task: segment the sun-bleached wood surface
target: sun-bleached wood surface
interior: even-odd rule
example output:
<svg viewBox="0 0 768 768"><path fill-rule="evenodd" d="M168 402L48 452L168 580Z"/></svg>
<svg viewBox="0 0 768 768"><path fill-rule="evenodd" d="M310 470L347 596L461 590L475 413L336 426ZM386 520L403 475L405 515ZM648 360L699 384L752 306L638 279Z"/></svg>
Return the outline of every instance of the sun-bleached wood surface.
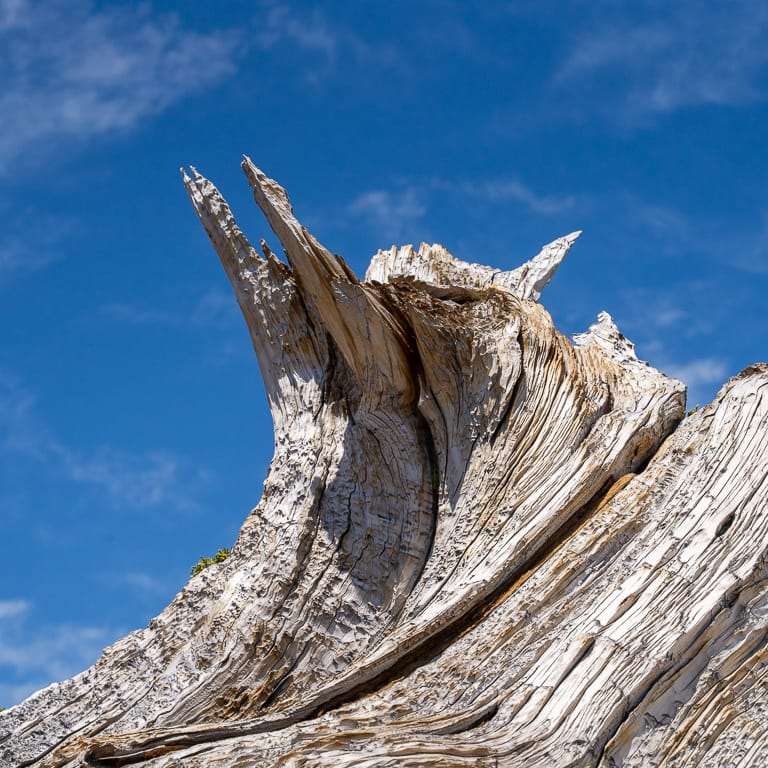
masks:
<svg viewBox="0 0 768 768"><path fill-rule="evenodd" d="M458 260L440 245L392 247L375 255L363 281L308 233L295 217L285 191L246 158L242 166L257 203L286 251L287 263L251 246L216 187L194 170L182 174L186 190L234 288L256 351L274 423L275 452L260 502L246 520L230 557L195 576L156 619L109 648L90 670L37 693L0 716L0 766L120 766L245 768L249 766L557 766L768 766L768 365L753 365L725 384L712 404L685 417L685 387L637 359L633 347L604 312L588 331L570 340L559 333L537 300L579 233L560 238L516 270L507 272Z"/></svg>

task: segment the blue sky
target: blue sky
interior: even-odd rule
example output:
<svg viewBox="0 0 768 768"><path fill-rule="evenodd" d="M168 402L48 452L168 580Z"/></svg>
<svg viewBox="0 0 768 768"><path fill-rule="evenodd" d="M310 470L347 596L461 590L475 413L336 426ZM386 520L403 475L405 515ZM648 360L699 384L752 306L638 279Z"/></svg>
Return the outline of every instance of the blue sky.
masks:
<svg viewBox="0 0 768 768"><path fill-rule="evenodd" d="M0 515L4 577L0 586L0 705L13 704L32 690L84 668L107 642L146 623L180 589L197 557L232 544L245 514L258 500L272 448L271 428L254 355L228 285L179 182L178 165L192 163L219 185L253 241L268 233L238 168L243 151L287 188L304 223L361 273L374 250L397 242L440 241L461 258L512 269L554 238L580 228L585 232L542 299L563 331L585 330L602 308L610 312L644 359L689 382L689 404L708 402L722 382L747 364L766 359L768 266L768 45L768 4L749 2L327 2L145 3L0 0L0 315Z"/></svg>

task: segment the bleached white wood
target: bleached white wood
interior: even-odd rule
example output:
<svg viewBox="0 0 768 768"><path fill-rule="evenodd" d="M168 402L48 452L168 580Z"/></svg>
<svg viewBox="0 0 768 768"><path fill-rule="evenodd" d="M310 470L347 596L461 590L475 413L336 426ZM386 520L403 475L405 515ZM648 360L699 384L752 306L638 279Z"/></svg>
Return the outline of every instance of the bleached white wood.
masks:
<svg viewBox="0 0 768 768"><path fill-rule="evenodd" d="M245 157L242 165L256 201L285 249L288 264L252 248L216 187L194 170L182 175L188 194L232 284L259 361L274 424L275 452L260 502L244 523L231 557L194 577L150 626L117 642L89 671L39 692L0 716L0 765L11 766L143 765L236 768L247 766L761 766L768 763L768 365L754 365L726 384L712 404L684 419L684 387L641 361L607 314L572 342L560 334L537 299L579 233L560 238L510 273L460 261L439 245L406 246L376 253L363 282L299 224L284 190Z"/></svg>

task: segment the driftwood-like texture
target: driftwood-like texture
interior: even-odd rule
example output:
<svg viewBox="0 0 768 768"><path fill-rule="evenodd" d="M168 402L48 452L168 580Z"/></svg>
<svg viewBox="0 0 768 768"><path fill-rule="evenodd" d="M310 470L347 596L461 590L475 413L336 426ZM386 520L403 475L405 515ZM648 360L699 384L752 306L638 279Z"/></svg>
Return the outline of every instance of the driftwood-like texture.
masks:
<svg viewBox="0 0 768 768"><path fill-rule="evenodd" d="M275 453L260 503L247 518L230 558L196 575L159 617L109 648L91 670L42 691L0 716L0 762L5 766L119 766L244 768L248 766L557 766L768 766L768 365L754 365L726 383L712 404L684 418L685 387L642 362L607 314L572 341L559 334L538 298L579 233L559 239L510 273L460 261L438 245L394 248L376 254L363 281L308 233L295 217L285 191L245 158L243 168L257 202L286 251L287 263L252 248L217 189L194 170L183 175L187 191L234 288L255 347L274 423Z"/></svg>

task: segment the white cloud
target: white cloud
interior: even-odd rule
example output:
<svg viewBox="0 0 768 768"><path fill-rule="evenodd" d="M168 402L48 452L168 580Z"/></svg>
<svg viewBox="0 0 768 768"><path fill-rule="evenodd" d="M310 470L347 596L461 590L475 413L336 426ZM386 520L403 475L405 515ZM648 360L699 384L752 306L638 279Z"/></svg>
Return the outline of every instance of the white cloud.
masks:
<svg viewBox="0 0 768 768"><path fill-rule="evenodd" d="M286 43L307 51L319 53L330 62L335 61L340 41L340 32L329 25L317 9L302 14L281 3L270 3L265 14L261 20L257 38L261 48L270 49Z"/></svg>
<svg viewBox="0 0 768 768"><path fill-rule="evenodd" d="M722 243L718 243L720 256L724 255L738 268L749 273L763 275L768 275L768 211L764 211L759 222L755 225L740 228L734 233L732 227Z"/></svg>
<svg viewBox="0 0 768 768"><path fill-rule="evenodd" d="M319 85L332 74L340 70L340 63L346 61L352 65L344 71L348 75L359 69L374 67L391 69L402 64L403 58L396 46L380 41L370 41L351 30L330 22L317 8L299 8L289 3L277 2L265 2L256 27L251 37L261 50L268 51L279 49L283 51L297 51L301 53L301 67L304 78L311 85Z"/></svg>
<svg viewBox="0 0 768 768"><path fill-rule="evenodd" d="M0 666L8 667L18 673L25 675L45 676L51 680L60 680L79 672L84 667L93 662L103 648L114 639L116 634L102 627L88 627L69 625L61 625L53 627L48 627L45 632L37 633L30 637L26 632L18 639L0 641Z"/></svg>
<svg viewBox="0 0 768 768"><path fill-rule="evenodd" d="M691 313L683 304L677 292L679 289L684 295L695 293L696 285L686 284L678 289L677 287L667 292L657 287L635 287L622 290L620 294L622 305L621 311L622 322L636 341L649 342L649 336L655 340L660 331L666 331L678 325L678 333L682 333L684 329L680 327L683 320L687 323L686 330L699 333L703 330L698 324L692 322Z"/></svg>
<svg viewBox="0 0 768 768"><path fill-rule="evenodd" d="M184 509L194 505L184 488L178 459L168 454L152 451L139 454L133 454L111 448L100 448L86 454L58 444L50 445L51 454L58 457L69 478L76 483L89 485L108 495L112 502L120 506L142 509L164 505Z"/></svg>
<svg viewBox="0 0 768 768"><path fill-rule="evenodd" d="M0 615L0 619L6 619L0 627L0 669L3 673L4 681L0 686L0 705L7 706L17 703L33 692L53 682L65 679L81 671L95 661L103 649L123 634L123 630L94 626L81 626L68 624L46 625L33 624L27 619L31 606L26 600L0 601L0 606L10 606L8 617Z"/></svg>
<svg viewBox="0 0 768 768"><path fill-rule="evenodd" d="M235 321L240 322L240 314L231 291L207 290L193 306L190 317L192 323L202 327L214 327L221 328L230 327Z"/></svg>
<svg viewBox="0 0 768 768"><path fill-rule="evenodd" d="M406 234L411 235L414 226L425 218L431 203L431 197L436 193L446 193L463 200L474 199L486 204L496 204L510 202L522 205L530 212L541 215L553 215L572 208L577 203L572 196L559 196L539 195L519 180L513 179L466 181L456 181L438 178L432 178L421 183L414 181L390 189L380 188L366 191L354 199L347 207L347 211L352 217L365 220L378 232L394 240L399 240Z"/></svg>
<svg viewBox="0 0 768 768"><path fill-rule="evenodd" d="M724 383L728 368L726 361L716 358L702 358L679 364L673 364L666 367L666 371L670 376L682 380L692 388L715 383Z"/></svg>
<svg viewBox="0 0 768 768"><path fill-rule="evenodd" d="M35 397L30 391L23 387L16 378L0 370L0 453L20 454L30 458L41 460L45 457L45 446L51 439L46 428L37 417L35 409Z"/></svg>
<svg viewBox="0 0 768 768"><path fill-rule="evenodd" d="M589 30L579 34L574 47L555 76L555 83L581 97L585 89L597 87L593 95L610 114L631 122L642 121L651 115L665 113L684 107L702 105L737 105L765 98L763 77L768 60L768 48L764 43L768 22L768 5L741 0L722 4L687 1L663 7L663 13L654 3L643 3L633 7L630 14L612 20L605 4L595 6L600 12L600 18L588 24Z"/></svg>
<svg viewBox="0 0 768 768"><path fill-rule="evenodd" d="M687 401L689 406L703 404L709 402L715 393L726 380L729 374L729 367L726 361L718 358L708 357L691 360L685 363L674 363L661 367L667 375L682 381L687 385Z"/></svg>
<svg viewBox="0 0 768 768"><path fill-rule="evenodd" d="M193 301L189 302L183 313L176 312L130 303L112 303L100 307L100 314L113 320L134 325L165 325L177 327L189 327L190 325L207 328L230 328L239 318L236 303L231 293L219 290L208 290Z"/></svg>
<svg viewBox="0 0 768 768"><path fill-rule="evenodd" d="M693 237L692 228L687 218L679 211L671 207L662 205L645 202L633 195L626 195L626 203L630 217L634 219L633 223L644 229L648 233L656 237L681 242L690 241Z"/></svg>
<svg viewBox="0 0 768 768"><path fill-rule="evenodd" d="M29 206L12 206L10 199L0 201L0 217L3 221L3 227L0 233L0 287L7 277L23 272L30 272L40 269L61 258L61 245L75 227L74 221L36 210ZM2 169L2 158L0 154L0 173ZM29 222L35 222L32 227Z"/></svg>
<svg viewBox="0 0 768 768"><path fill-rule="evenodd" d="M234 33L217 31L202 33L186 29L176 15L152 15L147 4L98 8L86 0L51 0L34 4L26 0L3 0L0 10L0 68L3 72L3 88L0 94L0 111L4 122L0 138L0 171L24 153L40 148L62 149L62 141L83 140L133 128L143 119L155 115L190 94L211 85L233 71L238 39Z"/></svg>
<svg viewBox="0 0 768 768"><path fill-rule="evenodd" d="M66 481L95 490L114 507L141 510L162 507L183 512L196 507L196 493L206 481L206 473L195 469L182 459L167 452L156 450L129 452L110 447L98 447L87 450L77 448L55 435L37 415L34 396L11 377L0 372L0 455L5 462L26 460L41 465L49 476L63 477Z"/></svg>
<svg viewBox="0 0 768 768"><path fill-rule="evenodd" d="M591 207L596 215L608 216L616 222L616 231L621 233L614 247L625 250L627 240L631 238L635 252L642 248L655 256L662 255L676 259L684 257L692 264L706 260L753 274L768 275L768 210L741 217L735 225L727 207L722 215L696 218L693 214L656 201L647 201L630 191L618 189L592 198ZM688 313L697 317L697 325L709 325L707 312ZM670 267L669 277L674 279L675 269ZM687 287L693 287L690 280Z"/></svg>
<svg viewBox="0 0 768 768"><path fill-rule="evenodd" d="M12 28L20 24L23 14L27 8L27 4L28 0L0 0L0 31Z"/></svg>
<svg viewBox="0 0 768 768"><path fill-rule="evenodd" d="M56 260L57 254L50 250L40 250L36 248L30 248L28 243L19 242L14 239L7 239L0 243L0 277L23 270L32 271L39 269Z"/></svg>
<svg viewBox="0 0 768 768"><path fill-rule="evenodd" d="M349 213L368 221L378 231L384 232L393 239L398 239L411 227L417 222L424 217L427 209L421 195L415 187L406 187L398 191L393 191L382 189L370 190L358 196L348 207Z"/></svg>
<svg viewBox="0 0 768 768"><path fill-rule="evenodd" d="M29 602L21 599L16 599L14 600L0 600L0 621L10 619L15 619L28 612L31 606Z"/></svg>
<svg viewBox="0 0 768 768"><path fill-rule="evenodd" d="M656 327L661 329L668 328L675 325L687 317L687 313L679 307L667 305L660 307L652 314L651 321Z"/></svg>
<svg viewBox="0 0 768 768"><path fill-rule="evenodd" d="M508 202L513 202L521 204L533 213L544 215L553 215L572 208L576 202L573 196L564 196L539 195L519 180L511 179L504 180L452 182L442 180L434 180L432 186L439 189L477 198L489 203Z"/></svg>
<svg viewBox="0 0 768 768"><path fill-rule="evenodd" d="M167 583L149 574L142 572L129 572L121 577L119 581L131 587L140 592L148 594L159 594L163 595L170 590Z"/></svg>

